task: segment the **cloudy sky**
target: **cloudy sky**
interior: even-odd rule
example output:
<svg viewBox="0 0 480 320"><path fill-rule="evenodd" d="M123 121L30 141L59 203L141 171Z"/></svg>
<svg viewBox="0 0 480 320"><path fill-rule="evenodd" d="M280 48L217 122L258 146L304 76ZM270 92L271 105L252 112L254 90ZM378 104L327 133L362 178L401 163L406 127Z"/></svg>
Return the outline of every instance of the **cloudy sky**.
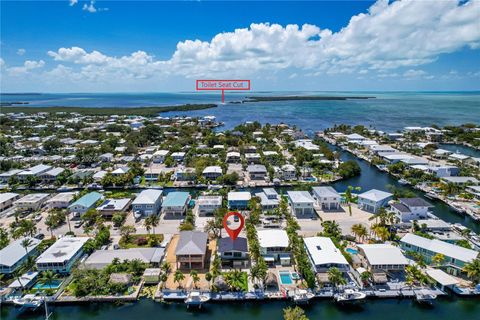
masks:
<svg viewBox="0 0 480 320"><path fill-rule="evenodd" d="M61 0L48 2L1 1L1 92L66 92L193 91L196 79L251 79L253 90L480 90L480 0L359 1L258 2L248 1L238 2L186 1L172 2L154 1L136 2L120 1Z"/></svg>

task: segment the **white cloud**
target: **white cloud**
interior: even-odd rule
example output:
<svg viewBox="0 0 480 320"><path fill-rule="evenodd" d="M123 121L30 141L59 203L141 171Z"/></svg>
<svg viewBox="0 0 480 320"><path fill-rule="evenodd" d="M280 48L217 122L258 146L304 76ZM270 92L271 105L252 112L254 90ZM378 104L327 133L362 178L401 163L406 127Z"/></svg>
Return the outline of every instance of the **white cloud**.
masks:
<svg viewBox="0 0 480 320"><path fill-rule="evenodd" d="M37 69L43 68L45 64L46 63L42 60L36 61L30 60L26 60L23 65L24 66L11 67L7 69L7 70L11 76L16 76L21 75L27 73L32 70Z"/></svg>
<svg viewBox="0 0 480 320"><path fill-rule="evenodd" d="M452 0L443 0L432 6L430 1L399 0L390 3L386 0L378 0L367 12L353 16L345 27L336 32L312 24L282 26L278 24L254 23L247 27L217 34L210 41L192 40L179 41L171 57L166 60L158 60L151 54L141 50L119 57L95 50L89 51L79 47L60 48L55 51L48 51L48 55L61 64L49 71L60 76L93 81L116 82L131 79L163 78L180 76L188 78L218 76L274 76L277 71L285 70L284 77L309 76L316 77L325 75L346 74L371 75L371 77L409 79L417 77L428 79L433 76L417 68L422 65L434 62L442 54L450 53L466 47L475 49L480 47L480 29L478 25L478 13L480 9L480 0L471 0L467 2ZM101 11L95 5L95 1L91 1L82 8L89 12Z"/></svg>
<svg viewBox="0 0 480 320"><path fill-rule="evenodd" d="M69 0L69 5L71 6L75 6L78 2L78 0Z"/></svg>
<svg viewBox="0 0 480 320"><path fill-rule="evenodd" d="M3 68L5 66L5 62L3 58L0 58L0 68Z"/></svg>
<svg viewBox="0 0 480 320"><path fill-rule="evenodd" d="M21 48L17 50L17 55L22 56L26 53L26 50L22 48Z"/></svg>
<svg viewBox="0 0 480 320"><path fill-rule="evenodd" d="M90 0L90 3L88 4L84 4L82 8L83 11L88 11L86 12L94 13L103 11L107 11L110 9L106 8L99 8L95 7L95 0ZM73 0L75 1L77 0Z"/></svg>
<svg viewBox="0 0 480 320"><path fill-rule="evenodd" d="M412 78L419 77L427 75L427 73L425 71L421 70L409 69L403 73L403 76L407 78Z"/></svg>

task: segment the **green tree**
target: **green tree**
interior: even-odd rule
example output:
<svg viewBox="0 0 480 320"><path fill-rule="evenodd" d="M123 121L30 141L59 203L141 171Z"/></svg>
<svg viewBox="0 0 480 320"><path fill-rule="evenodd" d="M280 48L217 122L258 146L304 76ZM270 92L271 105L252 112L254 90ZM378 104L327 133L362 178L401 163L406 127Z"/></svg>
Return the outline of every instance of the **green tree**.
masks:
<svg viewBox="0 0 480 320"><path fill-rule="evenodd" d="M50 270L49 270L42 272L42 274L40 280L44 285L48 285L50 290L51 288L52 290L52 284L57 278L57 274Z"/></svg>
<svg viewBox="0 0 480 320"><path fill-rule="evenodd" d="M180 286L181 288L181 283L185 278L184 274L179 270L175 270L177 271L174 274L174 282L176 282L179 288Z"/></svg>
<svg viewBox="0 0 480 320"><path fill-rule="evenodd" d="M190 272L190 276L194 285L194 288L197 288L197 285L200 280L200 278L197 271L195 270L191 270Z"/></svg>
<svg viewBox="0 0 480 320"><path fill-rule="evenodd" d="M474 283L479 284L480 282L480 258L476 258L476 259L464 265L462 269L462 271L466 273L468 278L472 280Z"/></svg>
<svg viewBox="0 0 480 320"><path fill-rule="evenodd" d="M345 200L348 206L350 216L352 216L352 214L351 203L354 202L355 198L353 197L352 192L353 190L358 191L359 191L362 189L359 187L348 186L345 192Z"/></svg>
<svg viewBox="0 0 480 320"><path fill-rule="evenodd" d="M327 273L329 282L336 288L341 285L346 285L347 282L341 271L337 268L336 267L332 267L328 269Z"/></svg>
<svg viewBox="0 0 480 320"><path fill-rule="evenodd" d="M293 307L288 307L283 309L283 314L284 320L308 320L308 318L305 314L304 310L297 306Z"/></svg>

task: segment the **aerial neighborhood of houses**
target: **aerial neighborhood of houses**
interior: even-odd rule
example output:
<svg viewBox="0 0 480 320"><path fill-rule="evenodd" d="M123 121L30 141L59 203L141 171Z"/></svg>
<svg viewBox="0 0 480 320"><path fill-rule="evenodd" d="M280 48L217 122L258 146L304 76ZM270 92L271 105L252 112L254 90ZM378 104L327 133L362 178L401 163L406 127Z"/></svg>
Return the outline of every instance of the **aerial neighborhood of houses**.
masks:
<svg viewBox="0 0 480 320"><path fill-rule="evenodd" d="M363 127L335 126L310 138L294 125L247 122L225 131L214 117L175 117L109 116L38 112L30 114L4 114L0 139L0 273L4 276L0 293L3 302L26 305L45 300L51 303L93 301L132 301L148 293L157 301L182 300L188 305L200 305L210 300L291 299L296 303L306 303L313 298L332 298L341 303L372 297L411 297L422 303L432 303L436 296L450 292L461 295L480 295L480 237L463 225L446 223L435 214L435 203L440 203L476 221L480 220L479 158L437 147L465 134L480 135L480 128L464 127L445 128L407 127L402 133L385 133ZM370 163L378 173L398 178L402 187L382 187L363 189L351 182L361 175L360 161ZM223 218L230 211L237 211L245 218L245 227L233 241L224 230ZM352 154L357 159L342 161L341 152ZM238 216L226 222L232 226L239 223Z"/></svg>

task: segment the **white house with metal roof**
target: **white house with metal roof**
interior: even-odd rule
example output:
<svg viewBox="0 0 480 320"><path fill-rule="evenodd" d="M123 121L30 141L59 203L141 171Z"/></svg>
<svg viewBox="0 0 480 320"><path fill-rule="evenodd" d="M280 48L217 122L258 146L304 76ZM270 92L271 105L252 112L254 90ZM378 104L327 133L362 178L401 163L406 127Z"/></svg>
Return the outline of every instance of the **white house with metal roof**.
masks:
<svg viewBox="0 0 480 320"><path fill-rule="evenodd" d="M16 193L6 192L8 193L0 193L0 211L4 210L12 206L14 202L20 198L20 195Z"/></svg>
<svg viewBox="0 0 480 320"><path fill-rule="evenodd" d="M297 217L300 216L310 215L314 214L314 206L315 200L308 191L288 191L287 193L288 201L292 211Z"/></svg>
<svg viewBox="0 0 480 320"><path fill-rule="evenodd" d="M407 260L399 248L390 244L362 244L357 246L359 254L363 258L365 266L372 272L402 270L409 264Z"/></svg>
<svg viewBox="0 0 480 320"><path fill-rule="evenodd" d="M285 230L271 229L273 230L259 230L257 233L260 249L260 253L263 257L266 262L270 264L275 264L278 260L283 265L289 265L291 259L289 247L289 239L287 234Z"/></svg>
<svg viewBox="0 0 480 320"><path fill-rule="evenodd" d="M251 193L247 191L233 191L228 193L227 198L228 202L228 206L230 209L245 210L248 208L248 202L250 201L251 197Z"/></svg>
<svg viewBox="0 0 480 320"><path fill-rule="evenodd" d="M29 258L27 257L34 255L37 251L37 247L41 241L37 239L28 237L13 241L7 246L0 250L0 274L10 274L14 273L17 269L21 267L24 262ZM22 246L22 240L29 240L30 244L26 248Z"/></svg>
<svg viewBox="0 0 480 320"><path fill-rule="evenodd" d="M381 207L385 207L392 198L393 194L384 191L373 189L366 192L359 194L357 202L358 208L365 211L376 213Z"/></svg>
<svg viewBox="0 0 480 320"><path fill-rule="evenodd" d="M277 208L279 205L279 201L280 201L278 193L272 188L264 188L262 192L256 193L255 196L260 198L260 203L262 207L262 210L271 210Z"/></svg>
<svg viewBox="0 0 480 320"><path fill-rule="evenodd" d="M132 201L132 208L135 214L137 213L148 216L148 215L157 214L160 210L162 202L162 197L163 191L156 189L148 189L143 191Z"/></svg>
<svg viewBox="0 0 480 320"><path fill-rule="evenodd" d="M96 208L97 212L106 217L112 217L114 214L127 212L129 210L132 199L128 198L115 198L113 199L105 199L105 200L101 205Z"/></svg>
<svg viewBox="0 0 480 320"><path fill-rule="evenodd" d="M341 272L348 272L349 268L349 264L341 252L334 244L330 238L326 237L307 237L303 239L303 240L311 263L315 272L326 272L329 268L334 267L338 268Z"/></svg>
<svg viewBox="0 0 480 320"><path fill-rule="evenodd" d="M470 262L479 256L479 252L477 251L435 239L429 239L410 233L408 233L400 240L401 248L406 251L412 251L420 253L425 259L427 263L431 263L433 257L437 254L442 254L445 258L444 263L442 264L457 270L461 269L465 264Z"/></svg>
<svg viewBox="0 0 480 320"><path fill-rule="evenodd" d="M49 270L60 273L69 273L75 262L80 258L83 253L83 245L91 238L87 237L76 237L66 236L59 239L36 259L36 266L38 271L45 271Z"/></svg>
<svg viewBox="0 0 480 320"><path fill-rule="evenodd" d="M332 187L328 186L322 186L318 187L313 187L312 192L318 206L327 211L332 210L338 210L340 207L341 197L339 193Z"/></svg>
<svg viewBox="0 0 480 320"><path fill-rule="evenodd" d="M49 208L67 208L72 202L77 192L63 192L55 195L46 201L46 206Z"/></svg>
<svg viewBox="0 0 480 320"><path fill-rule="evenodd" d="M31 193L33 194L28 194L14 202L15 207L19 210L25 210L34 211L40 209L48 198L50 197L50 194L46 193Z"/></svg>
<svg viewBox="0 0 480 320"><path fill-rule="evenodd" d="M164 256L165 248L159 248L135 248L112 250L96 250L86 259L84 263L85 267L92 269L102 269L113 262L114 259L119 259L120 261L129 260L139 260L144 263L156 265L160 265L161 262Z"/></svg>
<svg viewBox="0 0 480 320"><path fill-rule="evenodd" d="M199 215L207 215L212 214L218 209L222 207L222 200L223 202L222 196L199 196L196 201L197 207L197 211Z"/></svg>

